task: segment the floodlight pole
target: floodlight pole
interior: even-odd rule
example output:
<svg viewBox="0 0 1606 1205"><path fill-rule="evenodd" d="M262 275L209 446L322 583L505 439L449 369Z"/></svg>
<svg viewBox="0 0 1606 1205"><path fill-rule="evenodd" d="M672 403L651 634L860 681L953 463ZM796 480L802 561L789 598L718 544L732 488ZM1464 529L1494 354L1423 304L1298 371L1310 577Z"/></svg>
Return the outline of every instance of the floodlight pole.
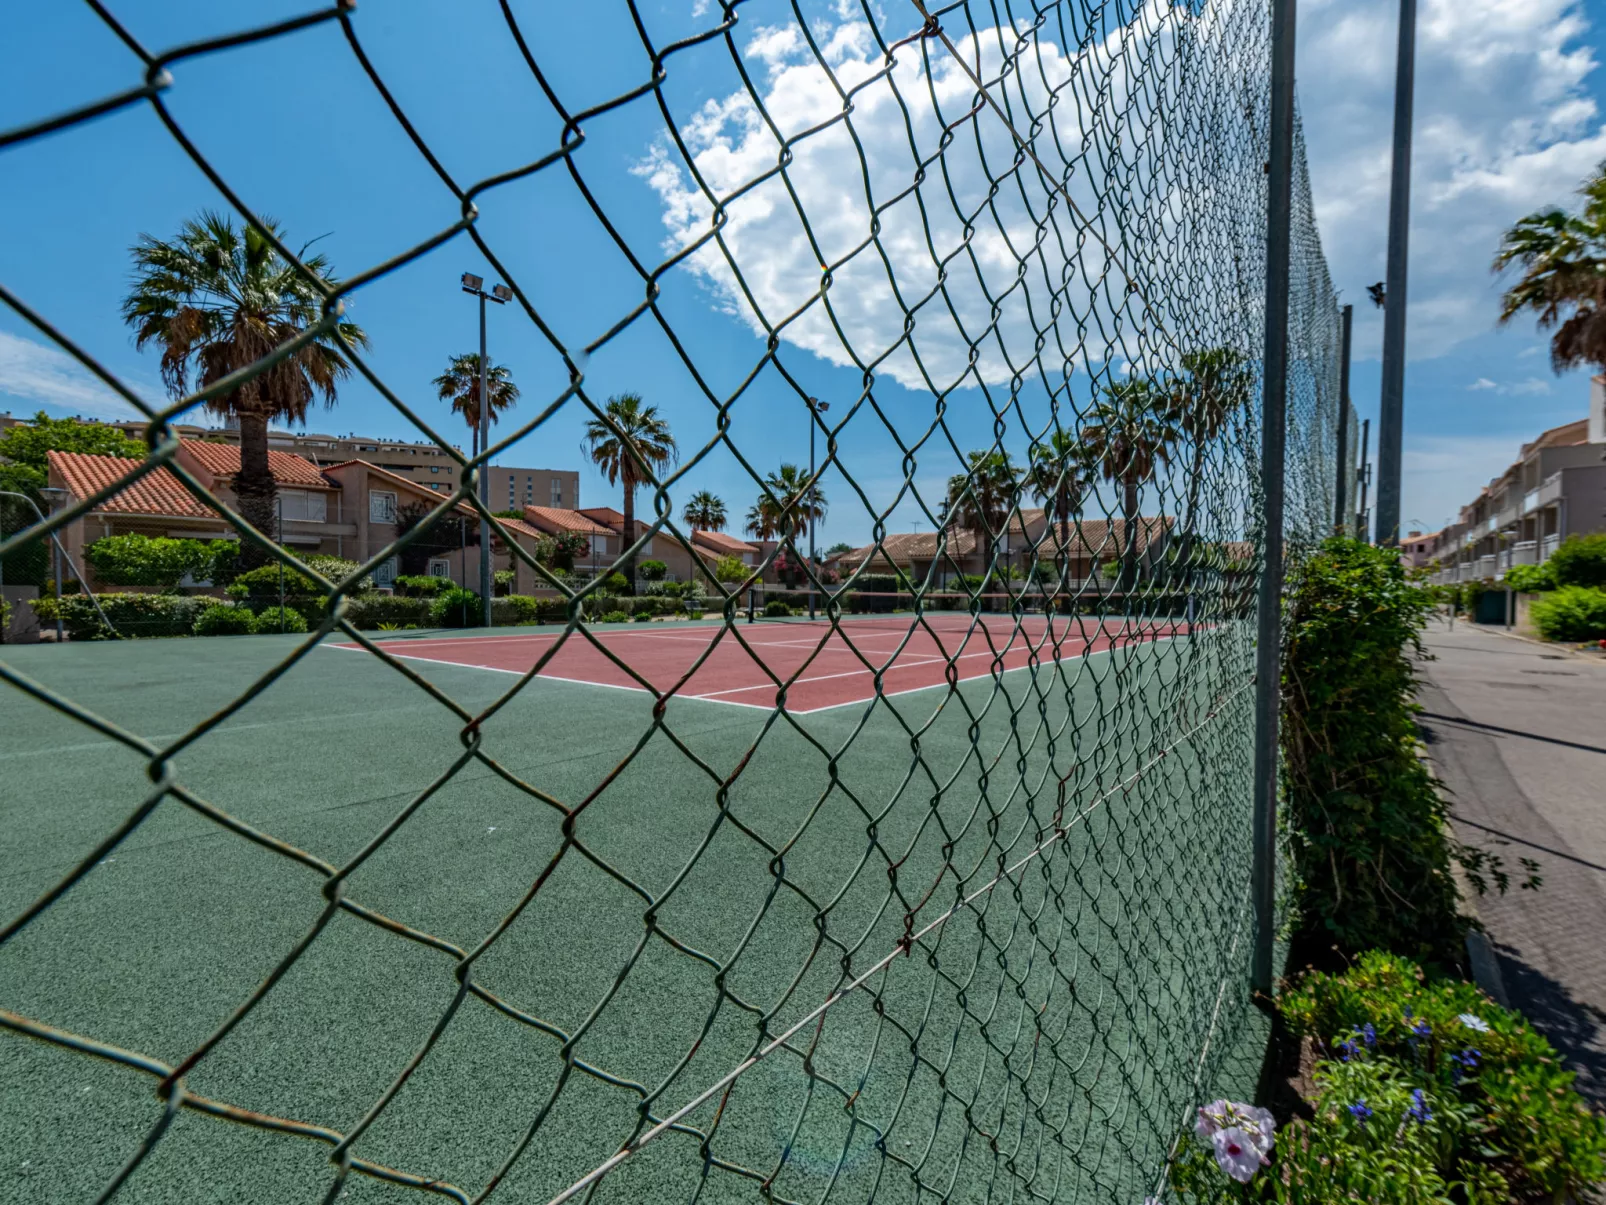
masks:
<svg viewBox="0 0 1606 1205"><path fill-rule="evenodd" d="M1400 0L1387 257L1375 523L1377 545L1398 548L1400 535L1403 416L1403 381L1405 365L1408 250L1413 115L1416 0Z"/></svg>
<svg viewBox="0 0 1606 1205"><path fill-rule="evenodd" d="M1348 451L1353 434L1349 427L1353 305L1344 305L1341 310L1341 334L1339 412L1337 442L1334 525L1337 534L1343 534L1351 527L1347 512L1352 458Z"/></svg>
<svg viewBox="0 0 1606 1205"><path fill-rule="evenodd" d="M479 457L487 455L489 446L490 402L488 390L488 372L486 306L487 300L503 305L512 294L504 285L495 285L489 293L484 290L482 278L466 272L462 278L463 291L476 296L479 304L479 364L477 432ZM485 627L492 627L493 567L491 557L491 536L490 521L484 516L489 508L489 493L488 462L477 465L478 496L482 509L480 524L481 551L479 580L483 611L482 620Z"/></svg>
<svg viewBox="0 0 1606 1205"><path fill-rule="evenodd" d="M815 430L818 413L829 410L829 404L809 396L806 400L810 413L809 422L810 444L810 485L805 498L809 526L808 609L810 621L816 620L814 575L816 564L815 502L817 491L813 483L816 471L815 448Z"/></svg>
<svg viewBox="0 0 1606 1205"><path fill-rule="evenodd" d="M1275 836L1278 775L1283 573L1283 540L1290 255L1291 244L1296 0L1275 0L1272 5L1269 169L1266 218L1267 250L1261 467L1264 561L1258 595L1252 832L1253 850L1251 889L1255 928L1251 968L1251 989L1268 996L1272 989L1275 922Z"/></svg>

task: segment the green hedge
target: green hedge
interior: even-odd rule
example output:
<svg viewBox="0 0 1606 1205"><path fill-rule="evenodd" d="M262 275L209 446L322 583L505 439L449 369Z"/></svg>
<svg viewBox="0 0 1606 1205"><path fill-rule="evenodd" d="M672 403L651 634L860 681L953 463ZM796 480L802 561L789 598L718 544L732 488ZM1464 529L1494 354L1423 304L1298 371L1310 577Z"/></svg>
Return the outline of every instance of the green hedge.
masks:
<svg viewBox="0 0 1606 1205"><path fill-rule="evenodd" d="M1571 535L1559 545L1546 563L1558 586L1606 587L1606 532L1586 535Z"/></svg>
<svg viewBox="0 0 1606 1205"><path fill-rule="evenodd" d="M96 596L117 636L136 638L191 635L196 619L207 606L216 604L217 600L204 596L132 593L107 593ZM83 595L64 595L61 601L61 616L65 631L73 639L111 639L89 598ZM57 613L53 597L31 601L42 625L53 626Z"/></svg>
<svg viewBox="0 0 1606 1205"><path fill-rule="evenodd" d="M242 606L219 603L205 608L196 619L192 629L195 636L218 636L250 634L254 629L254 617L249 609Z"/></svg>
<svg viewBox="0 0 1606 1205"><path fill-rule="evenodd" d="M1529 612L1533 624L1546 639L1561 641L1585 641L1606 639L1606 590L1581 586L1564 586L1534 599Z"/></svg>
<svg viewBox="0 0 1606 1205"><path fill-rule="evenodd" d="M398 575L394 580L394 586L397 594L409 597L434 597L454 587L452 579L448 577L421 575Z"/></svg>
<svg viewBox="0 0 1606 1205"><path fill-rule="evenodd" d="M354 628L364 631L378 630L383 625L393 625L397 627L431 627L430 617L431 599L374 594L349 599L344 614L346 619Z"/></svg>
<svg viewBox="0 0 1606 1205"><path fill-rule="evenodd" d="M305 633L309 631L309 626L305 618L299 611L287 606L282 608L276 606L265 609L254 617L252 631L258 634Z"/></svg>

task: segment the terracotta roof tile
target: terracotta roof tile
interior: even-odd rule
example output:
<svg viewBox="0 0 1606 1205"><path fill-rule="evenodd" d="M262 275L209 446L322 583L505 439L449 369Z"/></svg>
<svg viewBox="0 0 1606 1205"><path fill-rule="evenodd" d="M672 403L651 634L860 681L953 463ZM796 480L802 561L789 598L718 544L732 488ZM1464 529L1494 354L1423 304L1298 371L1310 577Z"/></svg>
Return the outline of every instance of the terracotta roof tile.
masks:
<svg viewBox="0 0 1606 1205"><path fill-rule="evenodd" d="M101 512L206 518L219 518L218 513L195 498L168 468L158 467L140 478L127 488L101 502L95 510ZM47 455L53 473L77 499L85 498L133 473L144 462L131 459L51 450Z"/></svg>
<svg viewBox="0 0 1606 1205"><path fill-rule="evenodd" d="M300 488L327 489L331 487L315 464L303 457L287 452L270 449L268 454L270 469L278 485ZM216 477L231 478L238 473L240 464L240 448L236 445L197 440L180 440L181 451Z"/></svg>
<svg viewBox="0 0 1606 1205"><path fill-rule="evenodd" d="M586 534L612 535L616 533L581 512L563 508L544 507L531 505L524 508L525 520L543 532L570 531Z"/></svg>
<svg viewBox="0 0 1606 1205"><path fill-rule="evenodd" d="M759 551L757 547L725 533L710 530L694 529L691 536L691 542L695 545L701 545L720 554L736 554L751 553Z"/></svg>
<svg viewBox="0 0 1606 1205"><path fill-rule="evenodd" d="M326 474L357 466L361 466L387 483L408 489L424 498L443 499L448 495L432 489L427 485L402 476L360 459L353 459L324 467L321 471ZM474 514L473 508L467 503L459 502L454 509L467 514ZM327 479L324 486L328 487ZM432 505L439 505L438 501Z"/></svg>

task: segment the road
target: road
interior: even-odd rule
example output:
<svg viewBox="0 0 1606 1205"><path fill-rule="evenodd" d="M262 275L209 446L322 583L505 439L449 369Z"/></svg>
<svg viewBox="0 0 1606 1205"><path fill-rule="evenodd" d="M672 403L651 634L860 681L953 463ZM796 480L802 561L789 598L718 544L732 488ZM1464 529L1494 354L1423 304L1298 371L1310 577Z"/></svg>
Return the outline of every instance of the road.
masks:
<svg viewBox="0 0 1606 1205"><path fill-rule="evenodd" d="M1499 853L1513 873L1513 888L1503 897L1485 896L1477 902L1511 1003L1556 1045L1579 1076L1579 1089L1606 1106L1606 664L1458 622L1452 630L1435 620L1424 642L1435 659L1422 667L1420 720L1432 758L1451 795L1453 822L1461 840ZM1538 891L1518 890L1521 856L1536 859L1544 882Z"/></svg>

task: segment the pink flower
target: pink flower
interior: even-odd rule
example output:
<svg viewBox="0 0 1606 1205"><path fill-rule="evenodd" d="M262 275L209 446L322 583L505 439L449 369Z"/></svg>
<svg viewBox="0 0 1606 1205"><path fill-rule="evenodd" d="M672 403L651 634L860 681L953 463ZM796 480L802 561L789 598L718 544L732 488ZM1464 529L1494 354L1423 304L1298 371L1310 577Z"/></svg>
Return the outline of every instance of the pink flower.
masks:
<svg viewBox="0 0 1606 1205"><path fill-rule="evenodd" d="M1198 1108L1195 1131L1198 1137L1202 1140L1210 1138L1219 1130L1232 1124L1231 1113L1234 1107L1230 1101L1219 1099Z"/></svg>
<svg viewBox="0 0 1606 1205"><path fill-rule="evenodd" d="M1263 1163L1263 1157L1253 1138L1240 1127L1233 1126L1215 1131L1211 1136L1216 1160L1224 1172L1240 1183L1247 1183Z"/></svg>

